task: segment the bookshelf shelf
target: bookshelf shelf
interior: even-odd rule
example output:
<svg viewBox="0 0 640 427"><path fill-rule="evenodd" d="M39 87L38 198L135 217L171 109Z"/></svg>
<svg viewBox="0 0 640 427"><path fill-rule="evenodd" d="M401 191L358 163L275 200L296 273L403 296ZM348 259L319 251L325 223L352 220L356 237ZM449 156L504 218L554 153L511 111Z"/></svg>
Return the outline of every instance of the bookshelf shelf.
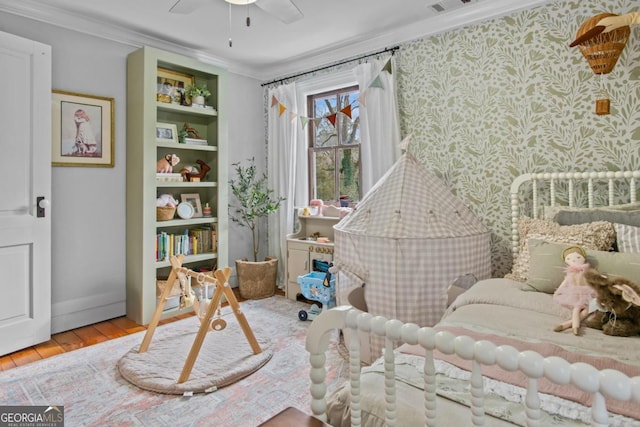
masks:
<svg viewBox="0 0 640 427"><path fill-rule="evenodd" d="M155 261L161 252L157 248L175 253L185 250L196 255L187 255L183 263L187 268L214 270L216 266L228 266L227 236L228 232L227 185L217 185L228 182L228 163L226 125L226 70L191 58L149 47L144 47L131 53L127 60L127 247L126 261L127 298L126 305L127 317L140 324L148 324L157 306L157 278L167 276L170 269L169 260ZM159 80L158 67L193 76L195 84L205 84L212 94L206 102L214 108L203 108L158 102L157 95ZM182 194L197 194L203 208L207 203L213 208L213 216L184 220L177 217L168 221L156 221L156 200L160 194L170 194L180 202ZM179 173L182 168L192 165L197 167L200 160L211 168L202 182L163 181L155 176L156 162L168 154L175 154L181 158L173 171ZM187 124L198 132L200 138L207 141L207 145L183 144L172 142L156 142L156 123L174 124L180 130ZM217 251L199 253L191 247L202 241L199 237L192 239L180 238L186 230L194 229L216 230ZM167 311L162 316L167 316L180 311Z"/></svg>

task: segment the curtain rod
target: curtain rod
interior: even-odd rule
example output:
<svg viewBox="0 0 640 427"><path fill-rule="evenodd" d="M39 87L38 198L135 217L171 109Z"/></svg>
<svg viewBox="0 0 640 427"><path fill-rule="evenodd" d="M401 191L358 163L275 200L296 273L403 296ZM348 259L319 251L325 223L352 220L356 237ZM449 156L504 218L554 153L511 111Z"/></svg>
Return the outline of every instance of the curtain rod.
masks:
<svg viewBox="0 0 640 427"><path fill-rule="evenodd" d="M277 83L280 83L284 81L323 70L363 59L378 55L383 53L390 52L394 54L396 50L399 50L399 46L395 46L390 48L386 48L380 51L364 55L354 58L345 60L340 62L303 72L297 74L263 83L260 83L262 87Z"/></svg>

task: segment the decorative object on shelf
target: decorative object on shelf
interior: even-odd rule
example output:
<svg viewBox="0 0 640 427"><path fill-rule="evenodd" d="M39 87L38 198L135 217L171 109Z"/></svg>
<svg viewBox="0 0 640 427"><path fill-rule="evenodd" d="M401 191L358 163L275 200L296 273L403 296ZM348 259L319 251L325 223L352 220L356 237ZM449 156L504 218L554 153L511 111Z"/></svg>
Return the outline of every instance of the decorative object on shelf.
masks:
<svg viewBox="0 0 640 427"><path fill-rule="evenodd" d="M182 202L178 204L177 209L177 213L180 218L185 219L190 219L194 216L195 212L195 209L191 203L186 202Z"/></svg>
<svg viewBox="0 0 640 427"><path fill-rule="evenodd" d="M570 47L578 46L593 72L598 75L608 74L612 71L628 40L630 33L630 28L628 25L616 28L608 32L600 32L594 36L594 30L599 31L598 24L603 18L616 17L619 15L608 13L601 13L590 18L585 21L578 30L575 41L570 44ZM604 115L610 113L610 102L608 95L600 77L600 86L595 111L596 115Z"/></svg>
<svg viewBox="0 0 640 427"><path fill-rule="evenodd" d="M199 170L194 166L188 166L182 169L181 172L185 182L199 182L204 180L207 174L211 169L205 162L199 159L195 162L200 166Z"/></svg>
<svg viewBox="0 0 640 427"><path fill-rule="evenodd" d="M234 163L235 178L229 181L233 195L238 203L230 204L230 219L234 222L251 230L253 245L253 263L244 259L236 260L236 267L240 294L244 298L261 298L272 296L275 292L277 273L277 258L271 257L266 257L264 262L257 262L260 239L260 228L265 218L279 209L281 203L285 198L274 195L272 189L267 188L267 174L258 175L257 169L254 158L250 158L246 167L239 163Z"/></svg>
<svg viewBox="0 0 640 427"><path fill-rule="evenodd" d="M188 133L183 129L182 129L178 131L178 142L181 144L185 144Z"/></svg>
<svg viewBox="0 0 640 427"><path fill-rule="evenodd" d="M201 204L200 197L198 193L192 193L190 194L181 194L181 201L184 202L189 203L193 206L194 210L193 218L199 218L203 216Z"/></svg>
<svg viewBox="0 0 640 427"><path fill-rule="evenodd" d="M170 194L161 194L157 199L156 206L163 207L169 206L171 207L175 207L180 203Z"/></svg>
<svg viewBox="0 0 640 427"><path fill-rule="evenodd" d="M164 158L158 159L156 173L173 173L173 167L180 162L180 158L174 154L166 154Z"/></svg>
<svg viewBox="0 0 640 427"><path fill-rule="evenodd" d="M163 207L157 206L156 209L156 220L159 221L165 221L172 220L174 216L176 211L176 207L168 206Z"/></svg>
<svg viewBox="0 0 640 427"><path fill-rule="evenodd" d="M188 122L185 122L182 129L186 132L185 138L189 138L196 139L201 139L196 129L190 126Z"/></svg>
<svg viewBox="0 0 640 427"><path fill-rule="evenodd" d="M191 105L194 106L204 107L205 102L205 98L211 95L211 93L205 84L201 84L199 85L193 84L186 88L185 94L191 98Z"/></svg>
<svg viewBox="0 0 640 427"><path fill-rule="evenodd" d="M176 206L178 205L178 201L170 194L162 194L157 198L156 207L156 221L165 221L173 219L176 211Z"/></svg>
<svg viewBox="0 0 640 427"><path fill-rule="evenodd" d="M194 84L195 81L194 76L187 74L164 68L158 66L157 73L157 101L167 103L174 103L182 105L186 105L185 88Z"/></svg>
<svg viewBox="0 0 640 427"><path fill-rule="evenodd" d="M110 98L63 91L53 90L52 95L52 166L81 166L114 167L114 98Z"/></svg>
<svg viewBox="0 0 640 427"><path fill-rule="evenodd" d="M161 123L156 123L156 141L159 143L178 143L178 136L177 127L175 124Z"/></svg>
<svg viewBox="0 0 640 427"><path fill-rule="evenodd" d="M206 203L203 209L203 216L206 217L212 217L212 209L209 205L209 203Z"/></svg>

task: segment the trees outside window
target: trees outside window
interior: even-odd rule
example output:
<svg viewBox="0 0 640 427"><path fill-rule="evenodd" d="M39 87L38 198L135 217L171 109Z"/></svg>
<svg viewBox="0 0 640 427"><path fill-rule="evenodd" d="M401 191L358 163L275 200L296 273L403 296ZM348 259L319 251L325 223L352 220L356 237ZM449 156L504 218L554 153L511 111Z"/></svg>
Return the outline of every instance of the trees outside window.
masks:
<svg viewBox="0 0 640 427"><path fill-rule="evenodd" d="M359 89L357 85L307 96L308 110L311 118L322 118L322 120L310 120L309 125L309 186L310 194L315 198L327 201L335 201L346 198L351 201L359 201L361 197L361 172L359 114ZM329 118L336 114L333 123Z"/></svg>

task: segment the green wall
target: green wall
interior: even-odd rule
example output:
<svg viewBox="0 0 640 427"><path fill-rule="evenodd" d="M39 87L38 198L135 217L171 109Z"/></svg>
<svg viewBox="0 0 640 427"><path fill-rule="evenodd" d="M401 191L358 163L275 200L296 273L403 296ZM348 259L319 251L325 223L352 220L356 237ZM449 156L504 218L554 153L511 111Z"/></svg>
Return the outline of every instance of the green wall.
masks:
<svg viewBox="0 0 640 427"><path fill-rule="evenodd" d="M632 27L632 34L613 72L603 76L595 76L577 47L569 48L578 28L587 18L602 12L622 14L637 8L639 2L612 0L580 0L555 2L504 17L404 44L397 54L397 74L402 136L412 134L410 150L429 170L439 176L492 230L493 275L502 276L510 269L510 212L509 189L512 181L518 174L535 172L639 169L640 110L640 26ZM598 116L594 112L594 105L603 87L611 100L611 115Z"/></svg>

